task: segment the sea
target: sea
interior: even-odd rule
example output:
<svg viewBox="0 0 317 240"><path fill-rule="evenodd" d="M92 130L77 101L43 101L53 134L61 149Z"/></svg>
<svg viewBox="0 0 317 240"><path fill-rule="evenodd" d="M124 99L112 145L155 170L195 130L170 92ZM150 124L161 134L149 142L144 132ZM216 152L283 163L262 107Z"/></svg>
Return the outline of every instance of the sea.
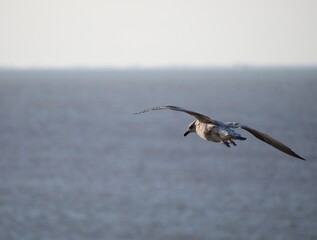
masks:
<svg viewBox="0 0 317 240"><path fill-rule="evenodd" d="M227 68L96 69L0 69L0 239L13 240L118 240L182 240L239 239L280 240L317 239L317 69L313 67L241 67ZM204 141L195 134L183 135L189 124L195 119L186 113L167 110L155 111L136 115L132 113L163 104L169 104L198 112L220 121L236 121L266 133L284 143L307 161L300 160L279 151L243 130L236 130L248 140L236 142L238 146L229 148L222 144Z"/></svg>

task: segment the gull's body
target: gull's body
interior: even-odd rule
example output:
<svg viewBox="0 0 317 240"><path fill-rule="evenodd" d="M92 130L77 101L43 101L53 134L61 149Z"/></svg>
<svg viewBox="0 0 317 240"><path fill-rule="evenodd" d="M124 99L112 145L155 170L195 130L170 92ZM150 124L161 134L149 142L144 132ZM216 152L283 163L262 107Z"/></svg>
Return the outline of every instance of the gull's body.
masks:
<svg viewBox="0 0 317 240"><path fill-rule="evenodd" d="M201 122L198 120L196 120L189 126L189 130L185 133L186 135L191 132L196 132L198 136L205 140L215 142L221 142L227 145L228 142L233 143L233 140L245 140L245 138L241 137L241 135L237 133L232 129L225 126L217 125L211 123L207 123ZM191 128L196 128L194 129L190 129Z"/></svg>
<svg viewBox="0 0 317 240"><path fill-rule="evenodd" d="M215 142L220 142L224 144L228 147L230 147L230 144L236 146L235 140L247 140L238 133L232 129L240 128L246 130L259 139L263 141L281 151L296 158L300 159L305 160L285 145L277 140L271 137L266 134L259 131L251 128L245 125L240 124L236 122L229 122L223 123L219 121L211 119L207 116L188 110L179 107L166 105L161 106L155 107L143 110L143 111L136 113L137 114L143 113L156 110L170 109L171 110L184 112L189 114L196 118L196 120L190 124L187 130L184 135L185 136L190 133L193 132L197 133L198 136L205 140Z"/></svg>

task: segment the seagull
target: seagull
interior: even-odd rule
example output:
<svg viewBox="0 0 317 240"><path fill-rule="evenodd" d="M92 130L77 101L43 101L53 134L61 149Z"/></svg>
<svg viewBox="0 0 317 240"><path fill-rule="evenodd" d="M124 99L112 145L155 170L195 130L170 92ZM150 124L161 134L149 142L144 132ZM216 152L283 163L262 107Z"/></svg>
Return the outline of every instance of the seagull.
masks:
<svg viewBox="0 0 317 240"><path fill-rule="evenodd" d="M184 112L194 117L196 120L189 124L188 128L184 134L185 137L190 133L194 132L200 137L205 140L213 142L219 142L223 143L226 147L230 147L230 144L236 146L235 140L246 140L246 138L241 136L241 135L233 130L238 128L246 130L254 136L262 141L283 152L298 159L305 160L305 159L297 154L288 147L279 141L275 139L264 133L242 124L235 122L225 122L225 123L212 119L205 115L199 113L175 106L167 105L162 105L143 110L143 111L135 113L133 114L139 114L148 112L152 111L161 110L167 109L175 111Z"/></svg>

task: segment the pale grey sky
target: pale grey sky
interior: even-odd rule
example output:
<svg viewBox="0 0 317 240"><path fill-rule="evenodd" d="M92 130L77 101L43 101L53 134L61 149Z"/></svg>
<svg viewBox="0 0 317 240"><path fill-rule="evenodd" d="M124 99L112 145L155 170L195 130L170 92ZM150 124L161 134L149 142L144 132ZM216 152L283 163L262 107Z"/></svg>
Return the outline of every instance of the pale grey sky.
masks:
<svg viewBox="0 0 317 240"><path fill-rule="evenodd" d="M317 65L317 0L155 0L29 0L0 0L0 66L9 67L76 67L80 66L93 67L132 67L193 66L227 66L244 64L259 65Z"/></svg>

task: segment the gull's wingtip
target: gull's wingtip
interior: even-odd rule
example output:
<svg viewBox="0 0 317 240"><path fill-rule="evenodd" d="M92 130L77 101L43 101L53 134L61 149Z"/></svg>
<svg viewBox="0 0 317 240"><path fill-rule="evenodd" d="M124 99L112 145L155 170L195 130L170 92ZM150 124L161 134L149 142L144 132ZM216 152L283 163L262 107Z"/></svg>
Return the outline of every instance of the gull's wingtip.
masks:
<svg viewBox="0 0 317 240"><path fill-rule="evenodd" d="M306 159L300 156L292 150L284 145L286 149L284 149L276 148L287 154L301 160L306 161Z"/></svg>
<svg viewBox="0 0 317 240"><path fill-rule="evenodd" d="M157 110L161 110L170 108L172 106L166 105L161 105L159 106L158 106L146 109L140 112L133 113L132 115L135 115L144 113Z"/></svg>
<svg viewBox="0 0 317 240"><path fill-rule="evenodd" d="M138 112L133 113L132 115L136 115L148 112L152 110L153 109L145 109L145 110Z"/></svg>
<svg viewBox="0 0 317 240"><path fill-rule="evenodd" d="M306 161L306 159L298 155L297 154L297 158L301 159L302 160Z"/></svg>
<svg viewBox="0 0 317 240"><path fill-rule="evenodd" d="M142 112L138 112L132 113L132 115L136 115L141 114L147 112L145 111L140 111Z"/></svg>

